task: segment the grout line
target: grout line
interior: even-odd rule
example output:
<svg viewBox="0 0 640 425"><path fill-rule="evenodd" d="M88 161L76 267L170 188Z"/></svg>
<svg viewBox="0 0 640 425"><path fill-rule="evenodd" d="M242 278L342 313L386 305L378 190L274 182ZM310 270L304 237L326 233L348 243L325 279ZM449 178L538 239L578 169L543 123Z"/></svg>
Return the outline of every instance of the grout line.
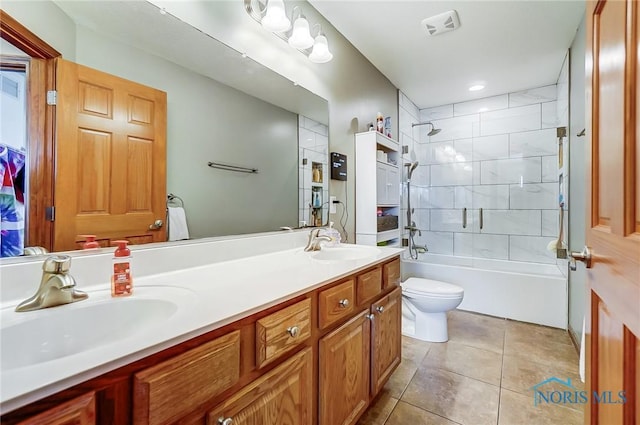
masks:
<svg viewBox="0 0 640 425"><path fill-rule="evenodd" d="M455 424L460 425L464 425L460 423L453 420L452 419L424 408L422 407L406 401L404 400L399 400L399 402L401 401L413 407L417 408L421 410L442 418Z"/></svg>

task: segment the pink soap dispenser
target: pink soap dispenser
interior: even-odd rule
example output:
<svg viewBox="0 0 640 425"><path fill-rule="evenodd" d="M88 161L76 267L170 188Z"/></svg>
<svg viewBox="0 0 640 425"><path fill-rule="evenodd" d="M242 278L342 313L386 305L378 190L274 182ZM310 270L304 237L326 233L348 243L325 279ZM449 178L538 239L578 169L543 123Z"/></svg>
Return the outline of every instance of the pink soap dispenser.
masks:
<svg viewBox="0 0 640 425"><path fill-rule="evenodd" d="M118 246L114 253L111 281L111 293L113 297L130 296L133 291L133 282L131 270L131 253L127 246L129 242L125 240L117 240L112 242L118 245Z"/></svg>

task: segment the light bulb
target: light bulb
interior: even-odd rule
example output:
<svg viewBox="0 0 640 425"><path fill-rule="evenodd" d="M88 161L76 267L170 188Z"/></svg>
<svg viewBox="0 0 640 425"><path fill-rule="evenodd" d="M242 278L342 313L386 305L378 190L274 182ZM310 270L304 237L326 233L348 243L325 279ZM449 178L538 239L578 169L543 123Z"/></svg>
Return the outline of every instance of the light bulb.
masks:
<svg viewBox="0 0 640 425"><path fill-rule="evenodd" d="M288 43L290 46L300 50L306 49L310 47L314 44L314 40L310 34L309 24L307 20L302 15L294 21L292 34L288 41Z"/></svg>
<svg viewBox="0 0 640 425"><path fill-rule="evenodd" d="M267 3L265 16L262 18L261 23L264 28L272 32L285 32L291 27L291 23L286 14L283 0L269 0Z"/></svg>
<svg viewBox="0 0 640 425"><path fill-rule="evenodd" d="M331 61L333 57L328 48L328 43L327 38L323 35L319 34L315 39L313 46L313 50L309 56L309 60L315 63L325 63Z"/></svg>

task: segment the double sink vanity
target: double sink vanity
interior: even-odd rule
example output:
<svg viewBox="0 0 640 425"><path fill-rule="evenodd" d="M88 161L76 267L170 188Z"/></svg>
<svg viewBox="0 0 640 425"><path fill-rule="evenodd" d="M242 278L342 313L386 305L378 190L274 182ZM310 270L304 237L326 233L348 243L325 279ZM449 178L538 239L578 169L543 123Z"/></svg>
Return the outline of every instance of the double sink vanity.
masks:
<svg viewBox="0 0 640 425"><path fill-rule="evenodd" d="M80 289L90 294L87 300L30 312L14 312L15 306L37 289L42 262L16 262L2 265L1 356L1 419L3 424L132 424L288 425L354 425L400 362L401 343L400 249L347 245L306 252L302 249L308 232L298 231L163 245L133 250L134 295L112 299L108 282L111 252L78 253L70 270Z"/></svg>

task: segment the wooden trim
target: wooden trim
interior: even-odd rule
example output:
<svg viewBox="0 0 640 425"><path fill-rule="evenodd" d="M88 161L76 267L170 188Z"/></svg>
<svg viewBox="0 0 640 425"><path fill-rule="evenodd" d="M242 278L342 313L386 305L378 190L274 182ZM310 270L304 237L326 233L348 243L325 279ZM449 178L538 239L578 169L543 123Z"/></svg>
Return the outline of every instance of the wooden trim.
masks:
<svg viewBox="0 0 640 425"><path fill-rule="evenodd" d="M623 235L627 236L635 232L636 213L635 208L636 186L636 158L635 154L636 144L636 97L637 89L636 85L637 57L636 36L637 26L635 21L637 2L628 0L626 11L626 37L625 97L624 103L625 113L624 158L623 170L624 175L623 202Z"/></svg>
<svg viewBox="0 0 640 425"><path fill-rule="evenodd" d="M29 162L28 167L28 198L25 245L30 246L41 246L51 250L53 246L53 223L45 220L45 208L53 205L55 118L55 107L46 105L46 91L55 89L55 72L54 59L62 56L59 52L45 42L1 9L0 10L0 37L1 37L31 56L28 72L28 87L27 94L28 110L27 121Z"/></svg>
<svg viewBox="0 0 640 425"><path fill-rule="evenodd" d="M61 57L60 53L21 24L7 13L0 9L0 37L4 39L33 58L46 59Z"/></svg>

